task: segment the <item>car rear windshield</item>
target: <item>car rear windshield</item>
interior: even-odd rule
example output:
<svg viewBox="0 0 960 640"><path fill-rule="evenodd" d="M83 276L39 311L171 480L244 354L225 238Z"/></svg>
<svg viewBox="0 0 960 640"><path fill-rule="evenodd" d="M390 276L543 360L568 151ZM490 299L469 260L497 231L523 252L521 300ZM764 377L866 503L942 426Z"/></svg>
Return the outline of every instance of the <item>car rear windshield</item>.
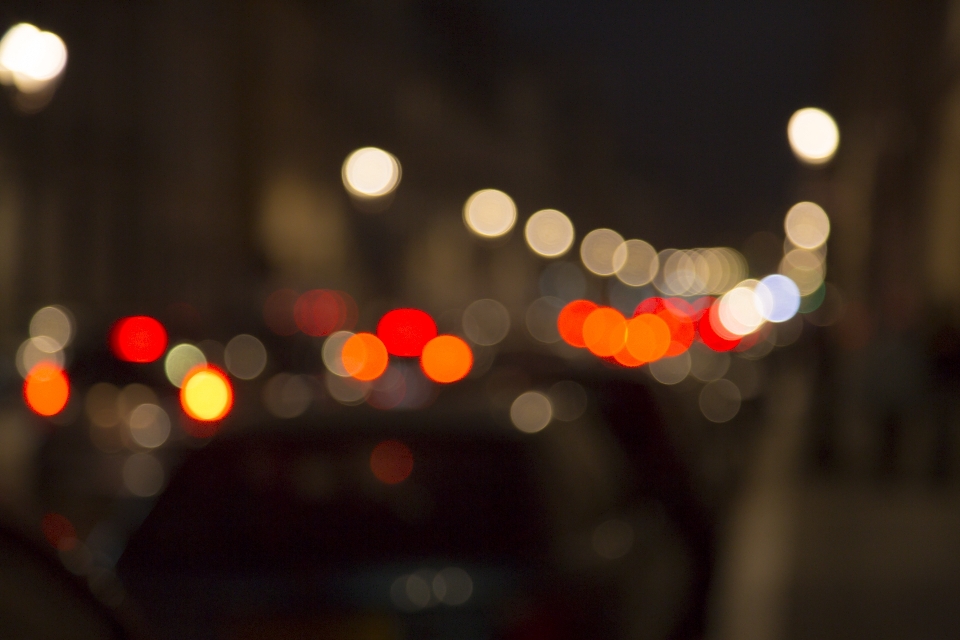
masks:
<svg viewBox="0 0 960 640"><path fill-rule="evenodd" d="M484 562L540 558L547 548L541 493L530 453L517 441L462 437L389 436L330 438L249 437L213 444L189 457L127 548L124 562L172 570L307 570L313 567L393 562L426 557L443 557Z"/></svg>

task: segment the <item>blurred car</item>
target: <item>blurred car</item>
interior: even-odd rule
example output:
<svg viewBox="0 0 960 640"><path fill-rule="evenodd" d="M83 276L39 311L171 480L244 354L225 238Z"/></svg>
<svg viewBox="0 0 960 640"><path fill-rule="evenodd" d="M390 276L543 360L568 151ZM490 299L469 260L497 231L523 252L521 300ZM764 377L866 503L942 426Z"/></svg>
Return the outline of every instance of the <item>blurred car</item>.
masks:
<svg viewBox="0 0 960 640"><path fill-rule="evenodd" d="M486 411L442 411L380 412L361 407L295 420L268 422L233 430L189 456L140 528L133 534L117 567L123 583L163 638L206 638L653 638L680 637L690 618L699 618L698 555L668 501L639 490L642 474L596 406L570 422L554 421L539 433L523 433ZM632 413L642 430L645 415Z"/></svg>

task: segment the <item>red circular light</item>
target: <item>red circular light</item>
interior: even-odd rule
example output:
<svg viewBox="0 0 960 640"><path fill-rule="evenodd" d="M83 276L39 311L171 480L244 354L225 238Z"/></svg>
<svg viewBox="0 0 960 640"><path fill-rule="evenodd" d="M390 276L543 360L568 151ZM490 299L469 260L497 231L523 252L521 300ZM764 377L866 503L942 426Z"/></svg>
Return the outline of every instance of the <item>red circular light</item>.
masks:
<svg viewBox="0 0 960 640"><path fill-rule="evenodd" d="M153 362L162 356L167 347L167 334L162 324L155 319L147 316L133 316L119 320L113 327L110 338L110 346L115 356L121 360L130 362L143 363Z"/></svg>
<svg viewBox="0 0 960 640"><path fill-rule="evenodd" d="M599 306L588 300L574 300L566 305L559 314L557 324L559 333L563 340L572 346L580 348L586 348L586 342L584 341L583 328L587 317Z"/></svg>
<svg viewBox="0 0 960 640"><path fill-rule="evenodd" d="M317 289L302 294L297 300L294 307L294 317L296 325L303 333L316 337L325 336L343 327L347 318L347 306L343 297L336 291Z"/></svg>
<svg viewBox="0 0 960 640"><path fill-rule="evenodd" d="M375 446L370 457L370 466L375 478L386 484L397 484L407 479L413 470L414 462L412 451L404 444L396 440L385 440Z"/></svg>
<svg viewBox="0 0 960 640"><path fill-rule="evenodd" d="M696 323L697 332L702 342L707 346L713 350L719 352L729 351L733 349L740 343L740 339L728 339L718 334L714 327L715 322L719 325L719 320L716 316L718 309L718 305L715 304L700 311Z"/></svg>
<svg viewBox="0 0 960 640"><path fill-rule="evenodd" d="M376 335L385 344L388 354L404 357L420 357L424 347L427 343L438 335L437 325L428 313L417 309L404 308L390 311L383 316L377 325Z"/></svg>

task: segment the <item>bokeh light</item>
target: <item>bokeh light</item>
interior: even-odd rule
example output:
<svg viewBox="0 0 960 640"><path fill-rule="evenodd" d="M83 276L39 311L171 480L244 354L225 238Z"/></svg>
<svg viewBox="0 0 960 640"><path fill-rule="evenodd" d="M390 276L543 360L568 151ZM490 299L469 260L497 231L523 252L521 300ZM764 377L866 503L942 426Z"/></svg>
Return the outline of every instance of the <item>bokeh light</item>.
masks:
<svg viewBox="0 0 960 640"><path fill-rule="evenodd" d="M328 371L340 377L349 377L350 375L344 366L342 358L342 354L343 346L349 338L356 334L348 331L338 331L327 337L323 344L321 352L323 362Z"/></svg>
<svg viewBox="0 0 960 640"><path fill-rule="evenodd" d="M268 328L274 333L281 336L291 336L297 333L298 328L294 313L295 306L299 297L298 293L291 289L280 289L269 295L264 304L264 321Z"/></svg>
<svg viewBox="0 0 960 640"><path fill-rule="evenodd" d="M405 357L419 357L425 345L431 340L437 336L437 325L431 316L422 310L409 308L389 310L380 320L377 326L376 333L390 355Z"/></svg>
<svg viewBox="0 0 960 640"><path fill-rule="evenodd" d="M796 204L789 210L784 219L784 226L787 237L792 244L798 248L812 250L819 248L826 243L830 233L830 223L829 218L823 208L812 202L805 201Z"/></svg>
<svg viewBox="0 0 960 640"><path fill-rule="evenodd" d="M473 582L469 574L464 570L458 567L446 567L437 573L432 582L433 592L438 600L449 606L460 606L469 600L473 592Z"/></svg>
<svg viewBox="0 0 960 640"><path fill-rule="evenodd" d="M10 28L0 41L0 83L7 85L13 84L23 93L34 93L42 90L62 73L67 61L67 52L65 44L55 33L42 31L33 25L26 23L20 23Z"/></svg>
<svg viewBox="0 0 960 640"><path fill-rule="evenodd" d="M796 315L799 309L801 296L796 284L788 277L776 273L765 277L757 285L755 289L755 301L762 317L766 320L777 323L785 322Z"/></svg>
<svg viewBox="0 0 960 640"><path fill-rule="evenodd" d="M406 379L398 364L388 366L384 374L372 382L370 394L367 398L367 403L375 408L382 410L394 409L400 406L406 395L407 388Z"/></svg>
<svg viewBox="0 0 960 640"><path fill-rule="evenodd" d="M233 391L232 386L227 376L213 365L204 365L196 368L187 374L183 381L180 394L180 402L185 413L193 419L203 422L219 421L229 413L233 405Z"/></svg>
<svg viewBox="0 0 960 640"><path fill-rule="evenodd" d="M143 452L130 455L124 462L122 472L124 486L131 495L144 498L155 496L162 490L165 483L165 472L161 463L150 453Z"/></svg>
<svg viewBox="0 0 960 640"><path fill-rule="evenodd" d="M713 350L719 352L730 351L739 345L741 339L723 330L719 318L719 303L716 302L709 307L703 310L696 324L697 333L703 343Z"/></svg>
<svg viewBox="0 0 960 640"><path fill-rule="evenodd" d="M356 150L348 156L343 165L342 172L343 184L352 195L364 198L375 198L384 196L394 191L400 182L401 170L398 160L391 154L381 149L373 147L367 147Z"/></svg>
<svg viewBox="0 0 960 640"><path fill-rule="evenodd" d="M499 237L509 232L515 224L517 216L517 210L513 201L507 194L495 189L485 189L476 192L466 201L463 212L464 221L468 229L479 236L489 238Z"/></svg>
<svg viewBox="0 0 960 640"><path fill-rule="evenodd" d="M545 395L536 391L528 391L518 396L511 405L510 412L510 417L513 424L517 429L525 433L534 433L540 431L549 425L553 415L553 411L550 399Z"/></svg>
<svg viewBox="0 0 960 640"><path fill-rule="evenodd" d="M85 398L85 412L90 422L97 427L106 429L119 425L121 418L118 411L118 397L120 392L117 387L109 383L102 382L95 384L88 389Z"/></svg>
<svg viewBox="0 0 960 640"><path fill-rule="evenodd" d="M132 383L124 387L118 394L116 400L116 410L119 417L122 422L129 424L130 417L135 408L143 404L158 404L158 399L156 394L153 389L145 385L137 383Z"/></svg>
<svg viewBox="0 0 960 640"><path fill-rule="evenodd" d="M534 213L528 220L525 226L525 238L528 245L535 253L543 257L554 258L564 254L572 247L575 237L574 228L572 223L566 215L559 211L551 209L546 209Z"/></svg>
<svg viewBox="0 0 960 640"><path fill-rule="evenodd" d="M614 355L624 348L627 341L627 324L623 314L611 307L600 306L591 311L584 321L582 330L584 345L594 354L601 357L609 357Z"/></svg>
<svg viewBox="0 0 960 640"><path fill-rule="evenodd" d="M588 399L586 391L581 384L571 380L561 380L551 386L548 395L552 408L553 417L561 421L570 422L579 418L586 410L588 403Z"/></svg>
<svg viewBox="0 0 960 640"><path fill-rule="evenodd" d="M730 366L731 359L729 353L716 351L704 344L693 344L689 352L691 357L691 375L702 382L708 382L722 378L726 373Z"/></svg>
<svg viewBox="0 0 960 640"><path fill-rule="evenodd" d="M70 342L74 332L74 323L69 313L65 308L58 306L48 306L40 309L34 314L30 322L29 329L30 337L35 338L44 337L55 342L59 349L65 348Z"/></svg>
<svg viewBox="0 0 960 640"><path fill-rule="evenodd" d="M787 253L781 261L779 269L780 274L787 276L796 284L801 296L807 296L813 293L822 286L826 273L826 267L824 257L815 252L801 249L796 249Z"/></svg>
<svg viewBox="0 0 960 640"><path fill-rule="evenodd" d="M328 371L324 377L324 385L330 396L339 403L345 405L350 406L362 404L370 393L371 386L369 382L357 380L351 377L342 377Z"/></svg>
<svg viewBox="0 0 960 640"><path fill-rule="evenodd" d="M383 342L374 334L363 332L352 336L345 341L341 350L341 361L344 368L351 377L363 381L371 381L383 374L388 364L388 352Z"/></svg>
<svg viewBox="0 0 960 640"><path fill-rule="evenodd" d="M620 246L624 244L622 236L613 230L601 228L589 232L582 240L580 250L581 259L585 267L591 272L600 276L612 276L616 271L614 256Z"/></svg>
<svg viewBox="0 0 960 640"><path fill-rule="evenodd" d="M723 423L732 419L739 411L741 404L741 393L734 383L726 379L719 379L705 385L701 391L699 398L699 405L702 413L707 420L717 423Z"/></svg>
<svg viewBox="0 0 960 640"><path fill-rule="evenodd" d="M649 367L649 371L658 382L667 385L672 385L677 384L683 381L691 371L691 358L688 350L678 355L661 359L650 363Z"/></svg>
<svg viewBox="0 0 960 640"><path fill-rule="evenodd" d="M305 334L316 337L322 337L340 329L351 329L356 321L357 315L356 304L350 296L342 292L323 289L319 289L306 292L299 296L294 306L294 318L297 328Z"/></svg>
<svg viewBox="0 0 960 640"><path fill-rule="evenodd" d="M528 306L525 316L525 323L528 331L533 338L542 343L551 344L558 342L561 338L558 329L558 319L564 304L562 300L555 297L545 296L535 300Z"/></svg>
<svg viewBox="0 0 960 640"><path fill-rule="evenodd" d="M145 448L155 448L164 444L170 435L171 429L170 418L164 409L155 404L140 404L130 414L128 423L131 437L135 443Z"/></svg>
<svg viewBox="0 0 960 640"><path fill-rule="evenodd" d="M166 349L167 343L167 332L161 323L155 319L148 316L132 316L121 319L115 323L111 331L110 340L110 345L115 356L120 360L138 363L147 363L152 362L160 358Z"/></svg>
<svg viewBox="0 0 960 640"><path fill-rule="evenodd" d="M666 322L659 316L651 313L642 313L629 320L627 334L626 347L629 353L641 363L652 362L660 359L666 354L671 344L671 338L670 329Z"/></svg>
<svg viewBox="0 0 960 640"><path fill-rule="evenodd" d="M264 386L263 391L263 402L269 412L275 416L288 419L300 416L309 408L314 399L313 386L307 376L284 373L279 373L270 378Z"/></svg>
<svg viewBox="0 0 960 640"><path fill-rule="evenodd" d="M29 372L24 383L23 392L27 406L38 415L45 416L52 416L63 410L67 403L70 393L70 385L66 374L60 367L48 362L41 362Z"/></svg>
<svg viewBox="0 0 960 640"><path fill-rule="evenodd" d="M180 343L169 350L164 362L165 373L170 383L176 387L180 388L186 375L196 367L206 365L207 360L203 352L197 347L188 343Z"/></svg>
<svg viewBox="0 0 960 640"><path fill-rule="evenodd" d="M558 316L557 321L558 332L564 341L574 347L585 348L586 344L584 340L583 327L588 316L598 308L597 304L587 300L574 300L563 307Z"/></svg>
<svg viewBox="0 0 960 640"><path fill-rule="evenodd" d="M65 365L65 355L55 340L45 336L38 336L24 341L19 347L15 359L17 369L22 378L26 378L30 371L41 363L46 362L61 368Z"/></svg>
<svg viewBox="0 0 960 640"><path fill-rule="evenodd" d="M240 334L231 339L227 344L224 351L224 359L227 370L235 377L244 380L252 380L261 374L267 365L267 351L262 342L254 336L247 334Z"/></svg>
<svg viewBox="0 0 960 640"><path fill-rule="evenodd" d="M411 475L414 467L414 455L408 446L398 440L386 440L377 444L373 449L370 456L370 467L374 476L383 483L391 485L401 483Z"/></svg>
<svg viewBox="0 0 960 640"><path fill-rule="evenodd" d="M683 299L677 298L666 299L658 297L652 297L642 301L637 306L634 312L635 317L641 314L654 314L662 320L668 328L670 336L670 343L663 357L669 357L676 356L688 349L695 337L695 328L691 316L694 312L693 307Z"/></svg>
<svg viewBox="0 0 960 640"><path fill-rule="evenodd" d="M647 242L637 239L631 239L620 244L616 249L613 255L613 265L617 278L623 283L633 287L638 287L646 285L653 281L659 270L659 259L656 250Z"/></svg>
<svg viewBox="0 0 960 640"><path fill-rule="evenodd" d="M463 340L453 335L440 335L433 339L424 347L420 362L422 370L429 379L439 383L452 383L464 378L470 371L473 365L473 355L469 345Z"/></svg>
<svg viewBox="0 0 960 640"><path fill-rule="evenodd" d="M470 304L465 310L462 317L462 325L464 333L475 345L490 346L500 343L508 335L510 328L510 314L504 305L494 299L481 299Z"/></svg>
<svg viewBox="0 0 960 640"><path fill-rule="evenodd" d="M744 336L758 329L764 321L754 288L758 282L749 280L741 283L736 287L725 294L719 301L718 316L722 329L732 336Z"/></svg>
<svg viewBox="0 0 960 640"><path fill-rule="evenodd" d="M828 162L834 155L839 144L839 130L833 118L825 111L815 108L804 108L795 112L790 118L787 129L789 143L794 153L802 162L812 165L819 165Z"/></svg>

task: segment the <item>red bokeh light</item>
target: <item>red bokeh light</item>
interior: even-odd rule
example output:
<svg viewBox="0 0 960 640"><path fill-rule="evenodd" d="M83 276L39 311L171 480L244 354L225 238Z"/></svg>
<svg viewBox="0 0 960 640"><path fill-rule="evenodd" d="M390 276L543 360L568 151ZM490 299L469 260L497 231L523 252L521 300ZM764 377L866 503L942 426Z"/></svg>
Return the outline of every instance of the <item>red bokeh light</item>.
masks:
<svg viewBox="0 0 960 640"><path fill-rule="evenodd" d="M40 527L44 538L55 548L62 551L68 551L74 548L78 542L76 530L74 526L69 519L62 515L54 512L49 512L43 516Z"/></svg>
<svg viewBox="0 0 960 640"><path fill-rule="evenodd" d="M385 344L388 354L404 357L417 357L421 356L424 346L439 334L436 324L429 314L418 309L404 308L390 311L383 316L379 322L376 331L377 336Z"/></svg>
<svg viewBox="0 0 960 640"><path fill-rule="evenodd" d="M299 296L294 306L294 318L297 328L305 334L316 337L326 336L335 331L345 328L351 328L355 324L357 315L355 303L350 296L342 292L323 289L318 289L306 292Z"/></svg>
<svg viewBox="0 0 960 640"><path fill-rule="evenodd" d="M718 312L718 304L714 304L706 308L699 312L696 324L698 334L702 342L707 346L713 350L719 352L729 351L733 349L740 343L740 339L729 339L719 334L714 327L719 325L719 320L716 315Z"/></svg>
<svg viewBox="0 0 960 640"><path fill-rule="evenodd" d="M266 300L264 304L264 320L267 326L273 333L283 336L292 336L299 330L294 315L294 307L299 297L298 293L291 289L281 289L272 293Z"/></svg>
<svg viewBox="0 0 960 640"><path fill-rule="evenodd" d="M408 478L412 472L414 464L413 455L410 449L404 444L396 440L385 440L375 446L370 457L370 464L371 470L377 479L386 484L397 484Z"/></svg>
<svg viewBox="0 0 960 640"><path fill-rule="evenodd" d="M152 317L144 316L132 316L118 320L114 325L110 334L110 346L115 356L120 360L138 363L147 363L155 361L163 355L167 345L167 332L161 323Z"/></svg>
<svg viewBox="0 0 960 640"><path fill-rule="evenodd" d="M69 381L64 371L55 364L48 362L40 362L28 374L24 383L23 392L26 403L31 410L42 416L52 416L63 410L69 398L70 390Z"/></svg>
<svg viewBox="0 0 960 640"><path fill-rule="evenodd" d="M562 339L573 347L586 348L583 333L583 326L586 319L599 305L587 300L576 300L567 304L561 311L558 317L558 331Z"/></svg>

